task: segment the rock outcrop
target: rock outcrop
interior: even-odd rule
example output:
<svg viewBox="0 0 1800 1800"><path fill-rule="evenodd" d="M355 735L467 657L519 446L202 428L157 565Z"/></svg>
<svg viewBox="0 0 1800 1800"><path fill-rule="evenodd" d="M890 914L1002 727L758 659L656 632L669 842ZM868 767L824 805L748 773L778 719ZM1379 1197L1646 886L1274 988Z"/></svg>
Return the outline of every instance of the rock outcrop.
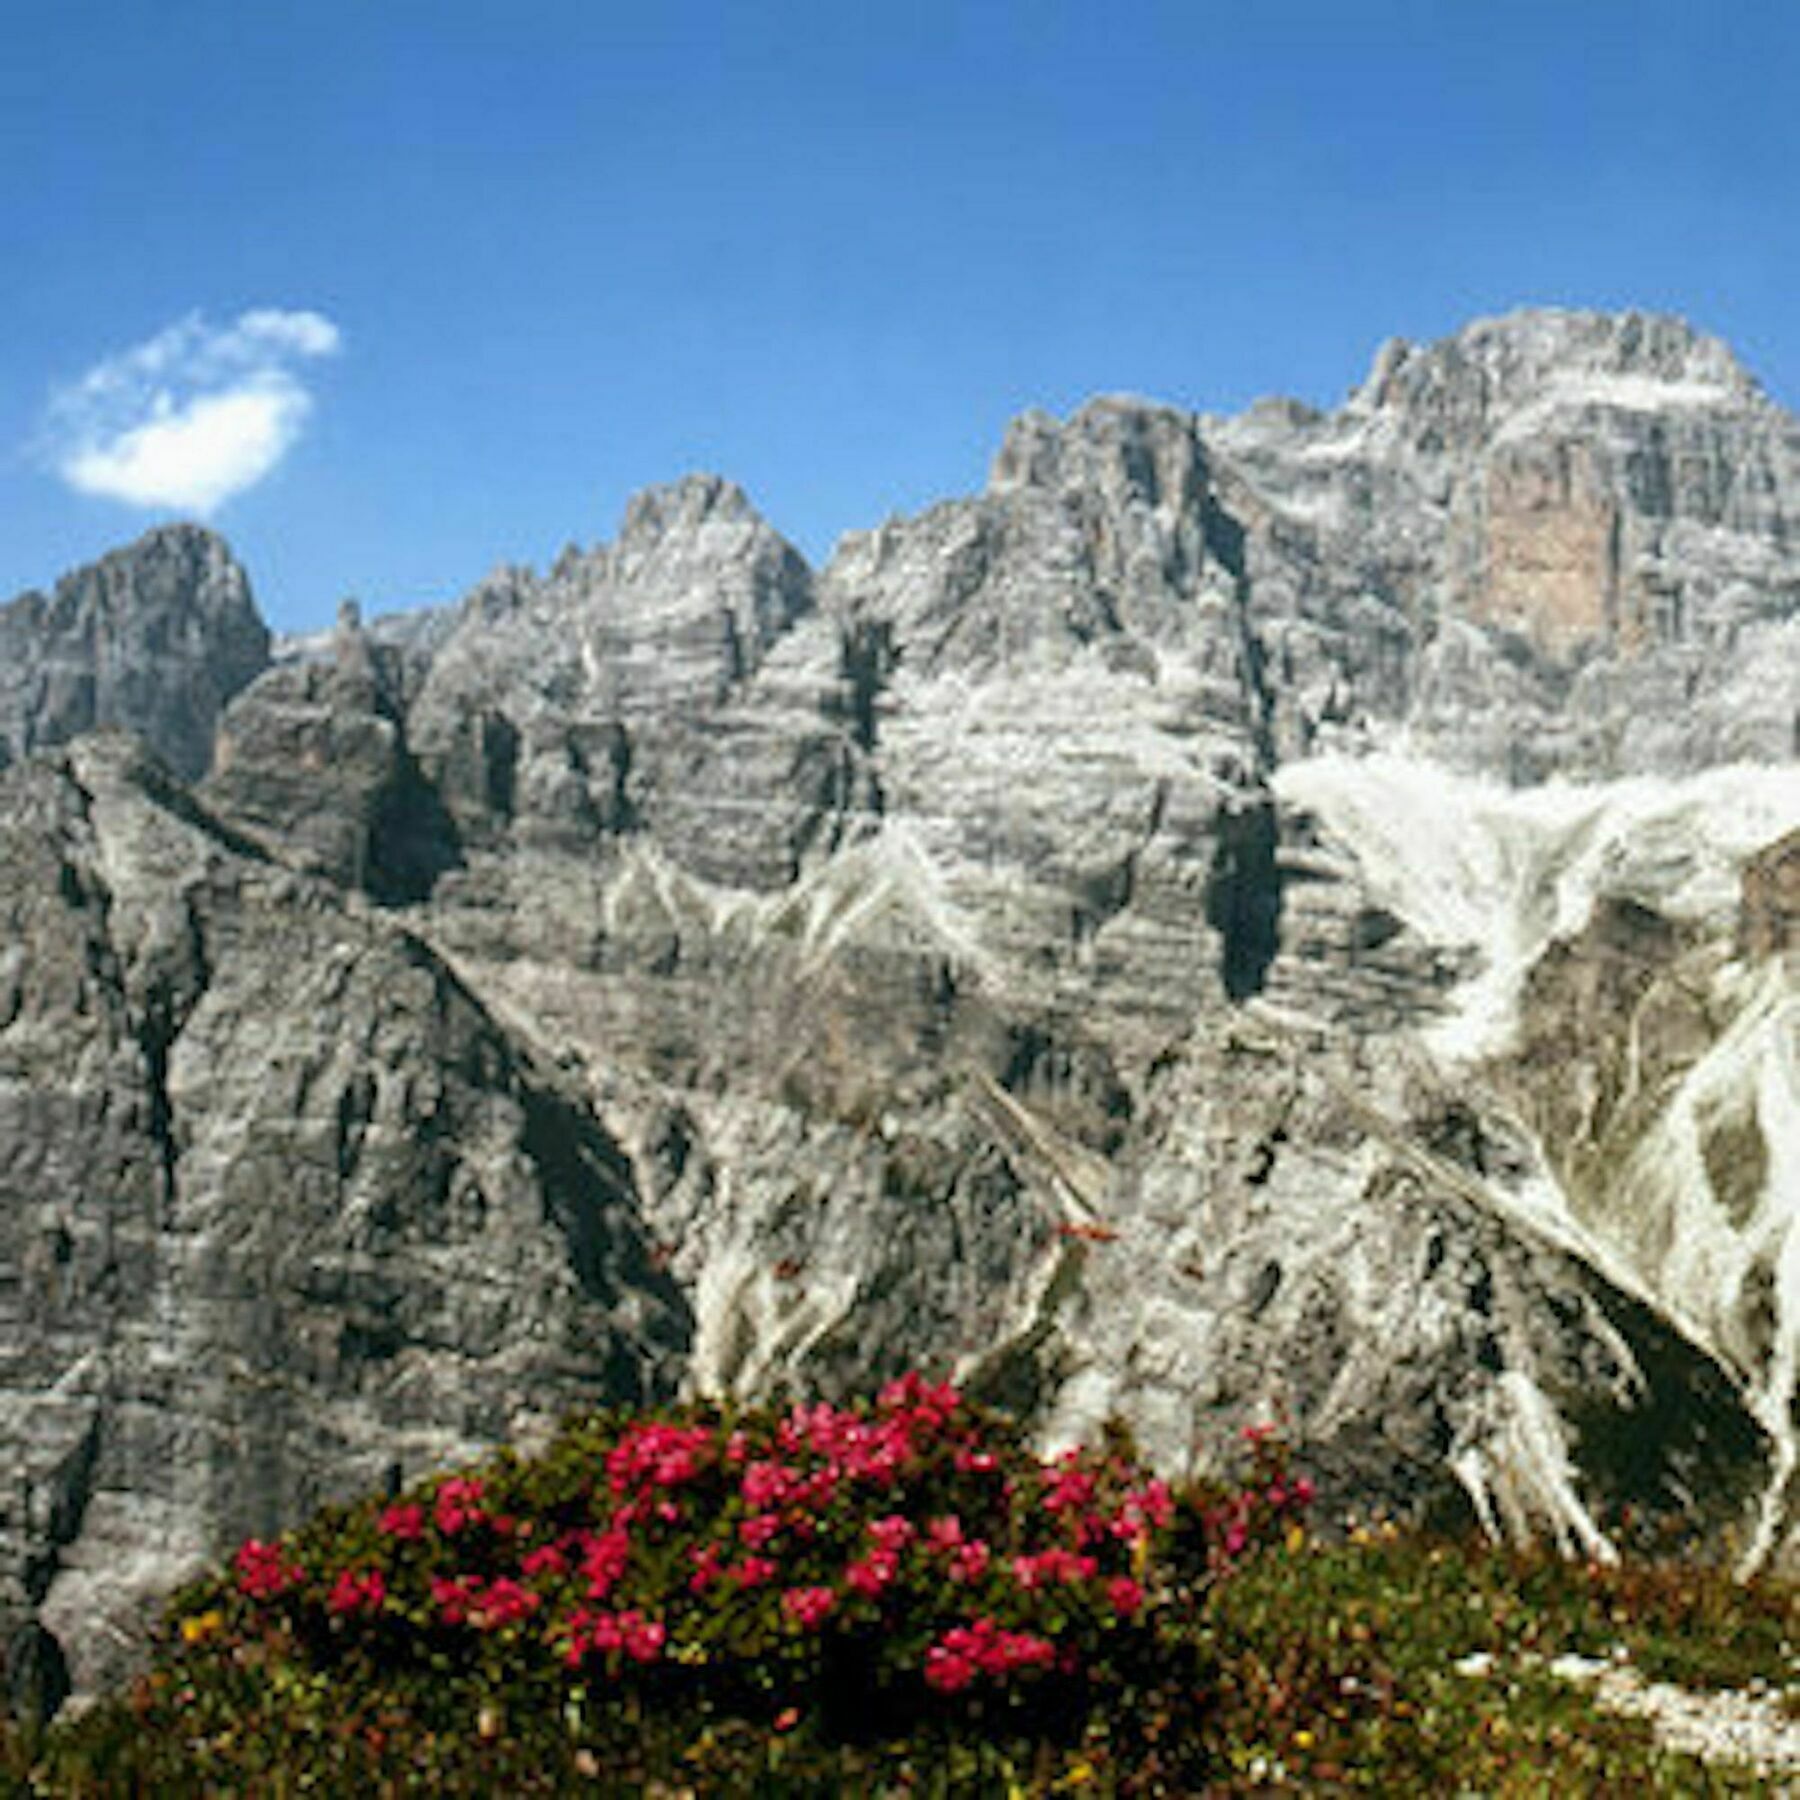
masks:
<svg viewBox="0 0 1800 1800"><path fill-rule="evenodd" d="M254 604L247 578L219 537L189 525L153 530L133 544L61 579L49 597L31 591L0 608L0 765L96 728L120 728L140 734L183 778L198 778L209 766L216 720L227 701L263 670L269 659L270 636Z"/></svg>
<svg viewBox="0 0 1800 1800"><path fill-rule="evenodd" d="M460 857L457 828L409 750L406 716L415 671L403 652L366 634L354 602L345 602L325 657L284 661L269 670L230 707L219 729L209 777L200 790L210 803L274 846L292 864L389 903L420 899Z"/></svg>
<svg viewBox="0 0 1800 1800"><path fill-rule="evenodd" d="M153 1599L234 1534L265 1533L332 1494L359 1490L554 1419L571 1404L665 1392L679 1372L689 1332L687 1307L649 1258L629 1161L568 1084L533 1058L422 941L331 888L264 860L123 739L93 738L0 776L0 1422L0 1623L14 1644L44 1629L63 1647L78 1687L115 1669Z"/></svg>
<svg viewBox="0 0 1800 1800"><path fill-rule="evenodd" d="M1737 942L1743 954L1752 958L1775 956L1800 946L1800 833L1791 833L1759 854L1744 866Z"/></svg>
<svg viewBox="0 0 1800 1800"><path fill-rule="evenodd" d="M1238 419L1209 421L1208 437L1243 479L1238 494L1271 660L1284 671L1277 728L1287 754L1356 739L1372 720L1407 726L1412 741L1452 764L1529 781L1557 772L1587 778L1686 770L1740 758L1791 758L1800 744L1800 616L1793 547L1800 478L1800 424L1765 396L1724 346L1672 318L1542 311L1480 323L1437 345L1387 344L1368 379L1336 413L1265 403Z"/></svg>
<svg viewBox="0 0 1800 1800"><path fill-rule="evenodd" d="M1230 421L1120 398L1010 429L983 492L853 536L816 572L726 482L698 476L640 497L613 544L491 577L450 613L301 646L234 695L197 790L98 740L13 770L0 787L0 957L0 1200L20 1309L0 1442L24 1445L31 1493L0 1519L12 1607L92 1673L101 1627L202 1549L326 1490L514 1429L535 1403L682 1381L704 1391L844 1390L921 1361L1029 1411L1052 1440L1121 1413L1165 1467L1206 1466L1248 1421L1282 1410L1333 1507L1461 1516L1608 1555L1617 1507L1674 1509L1701 1535L1741 1526L1756 1558L1791 1555L1800 1297L1786 1273L1800 1216L1800 1012L1787 901L1800 803L1800 431L1719 345L1673 320L1545 312L1485 323L1432 347L1389 346L1340 412L1269 401ZM280 1397L250 1418L229 1369Z"/></svg>

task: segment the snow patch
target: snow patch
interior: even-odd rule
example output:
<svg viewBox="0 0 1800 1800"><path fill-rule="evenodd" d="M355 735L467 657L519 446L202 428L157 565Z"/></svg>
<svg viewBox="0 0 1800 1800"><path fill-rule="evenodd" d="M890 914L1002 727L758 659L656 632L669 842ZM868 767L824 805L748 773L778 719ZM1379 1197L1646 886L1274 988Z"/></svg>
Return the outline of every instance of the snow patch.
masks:
<svg viewBox="0 0 1800 1800"><path fill-rule="evenodd" d="M1667 1217L1669 1249L1660 1268L1644 1272L1669 1310L1721 1353L1729 1353L1746 1283L1759 1268L1768 1272L1774 1316L1767 1363L1747 1371L1747 1400L1774 1445L1773 1467L1757 1528L1743 1559L1745 1569L1760 1567L1774 1548L1785 1517L1784 1490L1800 1456L1792 1411L1800 1370L1800 997L1785 966L1778 960L1763 966L1730 1028L1685 1075L1633 1155L1620 1190L1634 1215ZM1764 1157L1760 1185L1754 1195L1717 1194L1706 1156L1708 1133L1731 1118L1752 1123Z"/></svg>
<svg viewBox="0 0 1800 1800"><path fill-rule="evenodd" d="M1547 1523L1562 1550L1574 1549L1594 1560L1609 1563L1618 1561L1616 1549L1599 1528L1578 1495L1561 1422L1551 1402L1525 1373L1510 1369L1500 1376L1495 1393L1497 1416L1485 1441L1467 1446L1450 1462L1486 1531L1494 1537L1517 1542L1529 1540L1535 1522Z"/></svg>
<svg viewBox="0 0 1800 1800"><path fill-rule="evenodd" d="M1639 372L1626 373L1591 370L1568 370L1555 373L1531 399L1505 418L1491 440L1498 444L1537 435L1555 413L1600 407L1642 413L1660 413L1741 406L1744 396L1723 382L1689 379L1665 379Z"/></svg>
<svg viewBox="0 0 1800 1800"><path fill-rule="evenodd" d="M1720 922L1737 907L1740 865L1753 852L1800 824L1800 783L1791 767L1731 765L1681 779L1646 777L1592 784L1557 781L1519 790L1396 752L1360 757L1334 755L1285 766L1274 779L1282 803L1312 813L1351 860L1368 894L1435 946L1478 951L1482 967L1456 993L1453 1013L1425 1034L1430 1049L1454 1063L1471 1063L1504 1051L1516 1030L1518 997L1525 974L1553 940L1579 932L1601 895L1630 897L1675 920Z"/></svg>

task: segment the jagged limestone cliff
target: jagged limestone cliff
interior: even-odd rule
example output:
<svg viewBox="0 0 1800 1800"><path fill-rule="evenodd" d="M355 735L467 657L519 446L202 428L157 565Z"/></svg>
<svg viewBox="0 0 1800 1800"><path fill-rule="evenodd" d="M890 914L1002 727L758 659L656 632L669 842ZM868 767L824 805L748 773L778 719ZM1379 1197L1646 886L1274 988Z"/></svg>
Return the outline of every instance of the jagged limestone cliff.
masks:
<svg viewBox="0 0 1800 1800"><path fill-rule="evenodd" d="M211 759L214 726L225 703L266 667L270 636L255 606L246 577L218 536L193 526L171 526L152 531L134 544L60 580L49 596L30 591L0 608L0 764L91 730L110 727L142 733L176 772L191 780L204 772Z"/></svg>
<svg viewBox="0 0 1800 1800"><path fill-rule="evenodd" d="M844 1387L922 1360L1032 1411L1050 1438L1122 1412L1162 1464L1205 1462L1243 1422L1281 1406L1333 1504L1462 1510L1604 1554L1616 1502L1683 1508L1701 1531L1756 1523L1759 1554L1786 1540L1800 1293L1785 1273L1796 1207L1796 979L1777 841L1800 825L1800 431L1717 344L1668 319L1529 313L1426 347L1390 346L1341 412L1268 402L1231 421L1117 398L1011 428L984 493L851 537L814 572L727 482L698 476L639 498L614 544L490 578L447 618L365 630L355 617L236 694L197 792L99 745L6 777L0 1100L13 1108L0 1241L17 1300L0 1429L29 1448L30 1490L0 1516L14 1620L34 1615L93 1668L100 1592L145 1592L202 1546L378 1466L515 1429L519 1394ZM83 1305L52 1326L32 1310L82 1256L40 1222L79 1205L146 1262L207 1271L199 1287L82 1280ZM83 1371L123 1363L205 1376L101 1408ZM240 1446L225 1369L245 1359L284 1399ZM160 1364L138 1349L144 1308L167 1336Z"/></svg>

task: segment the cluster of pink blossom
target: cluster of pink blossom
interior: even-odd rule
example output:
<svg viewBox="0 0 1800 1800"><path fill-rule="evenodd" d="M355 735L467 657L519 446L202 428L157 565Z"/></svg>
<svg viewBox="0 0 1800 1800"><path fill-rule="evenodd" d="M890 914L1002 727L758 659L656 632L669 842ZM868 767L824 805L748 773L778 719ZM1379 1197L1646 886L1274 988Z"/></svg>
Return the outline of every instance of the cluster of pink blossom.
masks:
<svg viewBox="0 0 1800 1800"><path fill-rule="evenodd" d="M926 1652L925 1679L938 1692L955 1693L967 1687L980 1675L998 1679L1020 1668L1051 1668L1056 1660L1055 1646L1048 1640L1030 1633L1004 1630L989 1617L980 1617L966 1627L954 1627L944 1633Z"/></svg>
<svg viewBox="0 0 1800 1800"><path fill-rule="evenodd" d="M524 1621L543 1605L543 1596L508 1576L485 1581L475 1574L455 1577L430 1577L430 1592L442 1623L453 1626L468 1624L481 1631L495 1631Z"/></svg>
<svg viewBox="0 0 1800 1800"><path fill-rule="evenodd" d="M606 1599L624 1575L629 1564L632 1547L628 1529L615 1521L600 1533L582 1532L575 1534L574 1545L579 1554L581 1573L586 1582L588 1598L596 1600Z"/></svg>
<svg viewBox="0 0 1800 1800"><path fill-rule="evenodd" d="M451 1477L442 1483L434 1497L433 1522L443 1536L454 1536L473 1526L489 1522L487 1513L481 1504L485 1491L483 1480L473 1477Z"/></svg>
<svg viewBox="0 0 1800 1800"><path fill-rule="evenodd" d="M865 1598L877 1599L897 1580L899 1573L899 1557L895 1552L878 1549L866 1556L847 1564L844 1574L846 1585L855 1593Z"/></svg>
<svg viewBox="0 0 1800 1800"><path fill-rule="evenodd" d="M687 1584L690 1592L700 1594L721 1583L732 1589L756 1588L771 1583L779 1572L779 1565L767 1556L751 1555L727 1564L724 1549L718 1544L708 1543L694 1548L690 1554L694 1569Z"/></svg>
<svg viewBox="0 0 1800 1800"><path fill-rule="evenodd" d="M738 1528L738 1534L742 1542L753 1551L765 1551L781 1534L784 1522L779 1514L759 1513L742 1521Z"/></svg>
<svg viewBox="0 0 1800 1800"><path fill-rule="evenodd" d="M382 1611L386 1600L386 1579L378 1568L359 1572L348 1569L340 1573L334 1582L327 1601L328 1611L337 1615L361 1613L376 1614Z"/></svg>
<svg viewBox="0 0 1800 1800"><path fill-rule="evenodd" d="M797 1404L778 1425L775 1441L785 1456L808 1450L825 1460L835 1479L876 1486L892 1485L928 1440L943 1433L963 1408L960 1392L948 1383L934 1384L915 1371L887 1383L880 1391L875 1419L822 1403L809 1407Z"/></svg>
<svg viewBox="0 0 1800 1800"><path fill-rule="evenodd" d="M816 1585L786 1589L782 1595L781 1602L784 1613L804 1630L816 1630L835 1609L837 1602L836 1592L832 1587Z"/></svg>
<svg viewBox="0 0 1800 1800"><path fill-rule="evenodd" d="M948 1575L953 1582L964 1585L977 1581L985 1574L992 1560L991 1547L984 1539L969 1537L959 1515L946 1515L931 1519L927 1526L927 1541L931 1550L946 1559Z"/></svg>
<svg viewBox="0 0 1800 1800"><path fill-rule="evenodd" d="M749 1556L723 1570L723 1579L730 1585L741 1588L752 1588L770 1584L779 1572L778 1565L771 1559L759 1556Z"/></svg>
<svg viewBox="0 0 1800 1800"><path fill-rule="evenodd" d="M1097 1473L1079 1466L1078 1453L1071 1451L1064 1453L1056 1465L1044 1472L1045 1491L1042 1503L1047 1512L1084 1511L1093 1504L1099 1485Z"/></svg>
<svg viewBox="0 0 1800 1800"><path fill-rule="evenodd" d="M616 1612L594 1612L578 1607L568 1621L564 1658L569 1667L579 1667L591 1653L621 1653L640 1665L654 1662L662 1656L668 1639L665 1625L635 1609Z"/></svg>
<svg viewBox="0 0 1800 1800"><path fill-rule="evenodd" d="M1290 1479L1272 1425L1251 1425L1241 1435L1258 1466L1259 1476L1204 1516L1215 1564L1224 1569L1242 1556L1254 1538L1259 1524L1276 1523L1304 1512L1316 1498L1314 1484L1304 1477Z"/></svg>
<svg viewBox="0 0 1800 1800"><path fill-rule="evenodd" d="M835 1469L828 1465L809 1474L794 1464L773 1460L762 1460L746 1464L741 1478L740 1491L747 1504L761 1512L778 1511L784 1508L824 1508L834 1499L839 1482Z"/></svg>
<svg viewBox="0 0 1800 1800"><path fill-rule="evenodd" d="M1070 1551L1061 1547L1053 1546L1035 1554L1022 1554L1014 1557L1012 1563L1014 1577L1020 1587L1029 1590L1055 1585L1077 1585L1096 1577L1099 1563L1093 1556Z"/></svg>
<svg viewBox="0 0 1800 1800"><path fill-rule="evenodd" d="M917 1527L902 1515L890 1514L868 1523L867 1532L881 1551L896 1554L908 1547L917 1537Z"/></svg>
<svg viewBox="0 0 1800 1800"><path fill-rule="evenodd" d="M1138 1543L1147 1541L1153 1531L1167 1528L1174 1516L1173 1500L1167 1483L1159 1479L1152 1479L1140 1489L1127 1492L1107 1525L1108 1533L1121 1542Z"/></svg>
<svg viewBox="0 0 1800 1800"><path fill-rule="evenodd" d="M908 1417L929 1430L941 1428L957 1413L963 1403L960 1391L950 1382L933 1383L920 1371L912 1370L886 1383L878 1393L878 1408L889 1415Z"/></svg>
<svg viewBox="0 0 1800 1800"><path fill-rule="evenodd" d="M384 1509L378 1519L378 1528L383 1534L402 1542L418 1541L423 1535L425 1527L425 1512L422 1506L415 1504L394 1504Z"/></svg>
<svg viewBox="0 0 1800 1800"><path fill-rule="evenodd" d="M667 1422L651 1420L632 1423L606 1457L606 1469L612 1492L617 1496L679 1486L697 1479L705 1466L715 1438L711 1429L703 1425L685 1426Z"/></svg>
<svg viewBox="0 0 1800 1800"><path fill-rule="evenodd" d="M1133 1617L1142 1610L1147 1602L1147 1594L1141 1583L1129 1576L1119 1576L1109 1580L1106 1585L1108 1602L1115 1614L1123 1618Z"/></svg>
<svg viewBox="0 0 1800 1800"><path fill-rule="evenodd" d="M234 1560L239 1591L247 1597L259 1600L274 1599L300 1583L305 1579L304 1569L288 1558L279 1544L268 1543L252 1538L241 1546Z"/></svg>
<svg viewBox="0 0 1800 1800"><path fill-rule="evenodd" d="M489 1633L524 1626L576 1668L597 1656L651 1664L709 1608L700 1642L764 1644L770 1619L812 1637L914 1621L917 1606L943 1607L950 1587L960 1598L915 1669L941 1695L1026 1672L1073 1668L1082 1631L1119 1629L1168 1601L1169 1586L1151 1547L1176 1518L1171 1490L1117 1453L1068 1452L1042 1468L1012 1443L986 1437L990 1422L949 1386L913 1373L885 1386L873 1408L798 1405L740 1423L638 1419L592 1448L576 1503L549 1519L506 1515L481 1475L449 1476L418 1501L392 1502L377 1513L376 1528L395 1547L425 1542L446 1572L426 1576L437 1623ZM1258 1478L1205 1517L1216 1566L1237 1557L1259 1528L1306 1505L1311 1484L1288 1478L1279 1446L1250 1433ZM392 1610L410 1558L383 1568L364 1563L336 1574L324 1605L343 1624ZM279 1597L305 1579L280 1546L250 1541L236 1559L240 1591L256 1600ZM1053 1636L1004 1627L994 1615L1031 1626L1049 1619Z"/></svg>
<svg viewBox="0 0 1800 1800"><path fill-rule="evenodd" d="M525 1554L521 1562L521 1572L530 1580L550 1579L566 1575L571 1565L568 1546L564 1541L538 1546Z"/></svg>

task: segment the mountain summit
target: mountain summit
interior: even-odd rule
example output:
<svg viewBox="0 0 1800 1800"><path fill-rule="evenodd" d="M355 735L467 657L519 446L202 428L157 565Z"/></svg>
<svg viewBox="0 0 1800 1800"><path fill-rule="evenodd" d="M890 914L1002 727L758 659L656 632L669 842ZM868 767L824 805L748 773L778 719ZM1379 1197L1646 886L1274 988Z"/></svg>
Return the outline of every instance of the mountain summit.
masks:
<svg viewBox="0 0 1800 1800"><path fill-rule="evenodd" d="M487 578L456 608L270 650L240 570L206 533L169 530L0 612L0 1326L0 1456L26 1484L0 1512L0 1625L13 1665L101 1680L154 1594L231 1536L269 1531L314 1501L541 1428L576 1400L672 1393L846 1392L919 1364L1022 1410L1049 1444L1120 1414L1162 1467L1206 1466L1241 1427L1283 1409L1329 1506L1460 1517L1608 1557L1622 1508L1669 1512L1759 1562L1793 1560L1800 1303L1786 1274L1800 1207L1793 834L1800 829L1800 429L1716 342L1671 319L1533 311L1383 351L1340 410L1271 399L1226 419L1119 396L1010 427L984 490L851 536L816 570L727 481L698 475L638 497L614 542Z"/></svg>

